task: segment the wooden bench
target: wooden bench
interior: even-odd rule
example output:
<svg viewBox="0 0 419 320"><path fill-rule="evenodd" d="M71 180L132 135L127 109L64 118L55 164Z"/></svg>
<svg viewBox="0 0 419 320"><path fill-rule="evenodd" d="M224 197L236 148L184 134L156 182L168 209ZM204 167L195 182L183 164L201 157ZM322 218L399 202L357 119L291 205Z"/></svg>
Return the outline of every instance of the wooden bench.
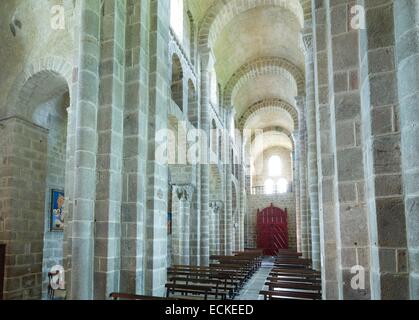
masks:
<svg viewBox="0 0 419 320"><path fill-rule="evenodd" d="M240 273L236 272L236 269L233 273L228 267L228 269L221 267L202 267L179 266L168 268L168 274L172 273L184 273L184 275L188 274L191 276L195 275L196 277L209 276L214 278L225 279L231 280L232 283L236 281L240 281L244 276Z"/></svg>
<svg viewBox="0 0 419 320"><path fill-rule="evenodd" d="M320 272L310 269L303 269L287 268L276 267L272 268L271 272L280 272L284 273L301 274L307 274L316 275L320 276L321 274Z"/></svg>
<svg viewBox="0 0 419 320"><path fill-rule="evenodd" d="M240 287L241 279L238 279L233 275L229 273L224 273L216 271L194 270L188 270L184 268L181 269L171 268L168 271L169 280L175 278L181 278L190 282L194 282L202 280L205 282L207 281L220 282L220 288L228 293L229 297L232 298L237 294Z"/></svg>
<svg viewBox="0 0 419 320"><path fill-rule="evenodd" d="M309 281L315 280L319 280L320 278L320 276L313 274L300 274L286 273L282 273L272 272L268 275L271 277L284 278L289 278L296 279L298 278L306 280L311 280Z"/></svg>
<svg viewBox="0 0 419 320"><path fill-rule="evenodd" d="M160 297L148 296L131 294L123 293L113 293L109 295L112 300L132 300L143 301L162 300L176 300L178 299Z"/></svg>
<svg viewBox="0 0 419 320"><path fill-rule="evenodd" d="M267 281L272 282L278 282L297 283L305 283L316 284L320 285L321 283L321 279L315 278L310 279L292 276L271 276L267 278Z"/></svg>
<svg viewBox="0 0 419 320"><path fill-rule="evenodd" d="M260 291L260 294L263 295L265 300L287 300L291 299L298 300L321 300L322 298L321 294L319 293L300 292L281 290L275 291L271 291L263 290L265 291Z"/></svg>
<svg viewBox="0 0 419 320"><path fill-rule="evenodd" d="M296 268L304 268L308 269L312 267L312 262L310 259L292 258L277 258L274 263L275 267L279 267Z"/></svg>
<svg viewBox="0 0 419 320"><path fill-rule="evenodd" d="M277 256L280 257L296 257L294 258L302 257L302 253L285 249L280 249L278 250L277 251Z"/></svg>
<svg viewBox="0 0 419 320"><path fill-rule="evenodd" d="M192 279L188 277L181 277L175 276L168 279L169 283L175 284L188 285L193 284L194 286L199 285L211 286L212 290L208 295L212 295L217 299L225 300L229 297L232 297L234 287L227 287L226 283L222 281L213 279Z"/></svg>
<svg viewBox="0 0 419 320"><path fill-rule="evenodd" d="M268 286L270 292L271 291L275 291L275 289L290 289L295 290L312 291L317 293L321 293L321 287L319 284L301 283L295 283L285 282L279 281L281 282L266 282L264 286Z"/></svg>
<svg viewBox="0 0 419 320"><path fill-rule="evenodd" d="M172 296L173 298L189 300L208 300L209 295L213 294L213 290L211 286L205 285L207 286L201 285L193 285L173 284L167 283L165 287L167 291L166 297L169 298ZM174 296L175 293L180 293L180 296Z"/></svg>

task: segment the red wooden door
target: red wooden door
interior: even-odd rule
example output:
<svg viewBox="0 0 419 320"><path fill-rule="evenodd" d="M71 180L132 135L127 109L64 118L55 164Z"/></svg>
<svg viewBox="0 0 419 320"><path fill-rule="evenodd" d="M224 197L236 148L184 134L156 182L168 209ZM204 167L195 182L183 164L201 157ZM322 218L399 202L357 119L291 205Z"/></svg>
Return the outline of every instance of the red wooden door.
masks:
<svg viewBox="0 0 419 320"><path fill-rule="evenodd" d="M257 219L257 244L259 249L263 249L265 255L274 256L278 249L288 249L288 231L287 208L284 212L282 209L274 207L271 204L271 206L261 211L258 210Z"/></svg>

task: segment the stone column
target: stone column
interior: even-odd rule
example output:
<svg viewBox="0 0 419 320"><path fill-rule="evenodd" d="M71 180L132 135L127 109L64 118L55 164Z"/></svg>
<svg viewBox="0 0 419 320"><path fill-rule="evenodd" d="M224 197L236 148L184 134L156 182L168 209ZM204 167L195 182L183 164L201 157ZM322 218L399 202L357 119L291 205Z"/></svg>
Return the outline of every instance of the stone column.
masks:
<svg viewBox="0 0 419 320"><path fill-rule="evenodd" d="M126 7L126 0L105 1L102 12L102 46L100 76L100 107L98 113L98 139L97 172L95 213L96 226L94 256L95 254L95 265L101 267L95 268L94 281L94 299L105 300L111 293L119 290L120 276L120 228L122 193L122 174L123 138L124 73L118 71L124 69L125 61L125 37L119 35L125 35Z"/></svg>
<svg viewBox="0 0 419 320"><path fill-rule="evenodd" d="M300 172L299 168L300 162L299 153L299 149L295 143L295 147L293 151L293 187L295 198L296 203L295 207L296 215L296 243L298 252L302 252L301 226L300 193ZM293 138L296 143L299 141L299 132L296 130L293 134Z"/></svg>
<svg viewBox="0 0 419 320"><path fill-rule="evenodd" d="M190 185L179 185L177 186L173 186L173 200L174 208L177 207L173 214L172 246L172 260L174 265L189 265L190 261L189 229L190 223L191 202L193 195L194 187Z"/></svg>
<svg viewBox="0 0 419 320"><path fill-rule="evenodd" d="M418 181L419 177L419 129L418 125L419 119L419 17L419 0L407 0L405 1L394 1L394 9L396 44L396 59L398 74L398 83L400 110L401 128L401 145L405 199L405 209L407 232L407 244L409 252L410 298L415 300L419 299L419 189L419 185Z"/></svg>
<svg viewBox="0 0 419 320"><path fill-rule="evenodd" d="M327 51L325 7L324 0L315 0L312 7L313 25L313 45L315 73L314 72L315 86L316 122L317 126L317 145L319 208L320 243L321 253L322 279L323 295L325 299L338 299L337 266L336 230L335 219L335 209L336 199L335 190L333 186L334 177L336 173L334 162L334 153L331 147L330 129L331 125L330 114L330 108L328 99L329 91L329 81L327 72L328 66L328 58Z"/></svg>
<svg viewBox="0 0 419 320"><path fill-rule="evenodd" d="M201 109L200 128L203 135L201 138L201 148L200 169L200 232L200 265L205 266L209 265L209 193L209 173L210 169L209 165L210 147L210 116L209 112L210 104L210 71L214 62L214 57L212 56L212 52L208 51L202 54L201 69Z"/></svg>
<svg viewBox="0 0 419 320"><path fill-rule="evenodd" d="M101 11L101 0L82 0L81 5L81 26L79 42L77 98L75 120L76 133L75 146L74 194L74 204L71 225L71 233L70 237L71 247L71 280L68 297L73 300L93 300L93 275L94 265L93 261L94 243L94 231L96 188L96 157L98 140L97 135L97 117L99 90L100 29Z"/></svg>
<svg viewBox="0 0 419 320"><path fill-rule="evenodd" d="M145 219L144 291L146 295L163 296L165 292L165 285L167 277L167 222L168 166L161 159L157 159L158 150L167 150L167 140L160 135L161 130L167 130L168 124L167 110L169 86L168 79L169 69L168 48L167 44L169 40L169 1L150 0L150 39L151 49L149 57L149 98L147 125L147 161L146 165L147 181L147 187Z"/></svg>
<svg viewBox="0 0 419 320"><path fill-rule="evenodd" d="M300 223L301 251L304 258L308 258L310 255L310 235L308 217L309 219L307 203L307 154L306 137L307 133L306 126L306 116L305 97L297 97L296 100L299 111L299 131L298 138L296 145L298 151L299 189L299 193Z"/></svg>
<svg viewBox="0 0 419 320"><path fill-rule="evenodd" d="M308 27L304 30L303 37L305 46L306 68L306 110L307 144L308 191L310 208L311 230L311 257L314 270L320 270L320 239L318 201L318 179L317 156L317 136L316 115L315 104L314 71L313 39L311 21L307 23Z"/></svg>
<svg viewBox="0 0 419 320"><path fill-rule="evenodd" d="M224 219L224 225L225 241L224 239L225 249L223 254L227 255L231 255L233 250L233 240L234 242L233 233L233 223L232 190L232 177L233 163L234 159L231 158L231 148L232 150L230 133L231 131L231 122L230 120L233 115L233 110L234 109L230 108L227 113L226 119L227 117L226 136L226 145L225 150L226 159L224 167L225 169L226 193L226 197Z"/></svg>
<svg viewBox="0 0 419 320"><path fill-rule="evenodd" d="M370 268L369 211L365 196L366 185L363 153L365 142L360 138L362 134L361 125L361 94L359 85L360 71L360 63L359 58L360 48L359 39L360 33L358 29L353 28L351 8L355 5L352 0L347 0L338 2L327 0L326 5L326 11L328 51L329 100L331 116L331 145L334 155L333 160L336 170L336 174L333 180L333 185L335 196L335 207L337 250L339 293L340 299L370 299ZM356 266L362 266L365 275L365 286L358 288L352 286L351 281L353 277L352 268Z"/></svg>
<svg viewBox="0 0 419 320"><path fill-rule="evenodd" d="M121 257L120 288L122 292L144 293L144 287L145 219L147 183L146 163L147 159L147 145L149 101L149 79L148 74L150 67L149 59L150 15L150 1L128 1L125 48L125 76L124 123L123 142L124 146L123 155L123 187L121 222Z"/></svg>
<svg viewBox="0 0 419 320"><path fill-rule="evenodd" d="M368 3L362 0L360 3L366 10L365 28L360 29L361 89L362 134L365 145L364 154L365 177L367 185L365 194L369 209L369 234L371 246L370 254L371 282L371 299L379 300L394 299L409 299L409 288L404 200L403 197L400 146L401 142L398 98L397 89L397 68L395 64L395 46L393 13L394 1L383 1L379 3Z"/></svg>

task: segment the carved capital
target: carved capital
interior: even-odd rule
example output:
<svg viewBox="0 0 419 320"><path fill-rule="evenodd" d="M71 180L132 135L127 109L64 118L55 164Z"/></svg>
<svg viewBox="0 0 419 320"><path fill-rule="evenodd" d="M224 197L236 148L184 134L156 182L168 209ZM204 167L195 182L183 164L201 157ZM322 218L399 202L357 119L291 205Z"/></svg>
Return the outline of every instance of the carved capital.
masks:
<svg viewBox="0 0 419 320"><path fill-rule="evenodd" d="M312 44L313 37L311 33L307 33L309 34L303 34L303 41L305 50L307 53L311 53L313 49L313 42Z"/></svg>
<svg viewBox="0 0 419 320"><path fill-rule="evenodd" d="M223 204L223 202L221 201L211 201L209 205L209 206L213 211L216 214L218 214L222 208Z"/></svg>
<svg viewBox="0 0 419 320"><path fill-rule="evenodd" d="M173 185L173 192L175 192L179 200L183 201L187 201L192 199L193 193L195 188L191 185Z"/></svg>

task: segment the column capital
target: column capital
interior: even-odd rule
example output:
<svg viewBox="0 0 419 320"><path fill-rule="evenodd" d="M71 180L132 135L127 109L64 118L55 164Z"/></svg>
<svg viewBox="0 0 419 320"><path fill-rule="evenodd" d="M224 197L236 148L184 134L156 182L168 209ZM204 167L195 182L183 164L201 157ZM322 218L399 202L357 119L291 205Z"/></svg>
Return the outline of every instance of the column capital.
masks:
<svg viewBox="0 0 419 320"><path fill-rule="evenodd" d="M216 200L215 201L211 201L209 204L209 207L216 213L218 213L222 208L224 203L222 201Z"/></svg>
<svg viewBox="0 0 419 320"><path fill-rule="evenodd" d="M313 49L313 36L312 29L311 27L307 27L302 30L302 37L304 45L304 50L305 48L306 53L311 53Z"/></svg>
<svg viewBox="0 0 419 320"><path fill-rule="evenodd" d="M175 192L179 200L187 201L192 199L193 193L195 189L194 185L186 184L184 185L174 185L172 186L173 190L173 192Z"/></svg>
<svg viewBox="0 0 419 320"><path fill-rule="evenodd" d="M216 60L215 56L212 50L211 49L207 49L209 50L201 51L200 55L201 57L201 61L202 71L204 72L206 71L207 72L211 71L211 70L215 64Z"/></svg>

